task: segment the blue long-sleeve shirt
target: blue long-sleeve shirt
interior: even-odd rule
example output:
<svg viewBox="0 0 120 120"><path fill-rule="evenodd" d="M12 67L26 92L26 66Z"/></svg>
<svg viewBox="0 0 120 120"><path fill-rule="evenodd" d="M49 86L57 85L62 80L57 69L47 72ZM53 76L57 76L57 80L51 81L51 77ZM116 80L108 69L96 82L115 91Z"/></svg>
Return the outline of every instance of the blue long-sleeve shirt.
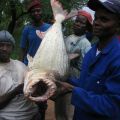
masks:
<svg viewBox="0 0 120 120"><path fill-rule="evenodd" d="M83 61L82 70L80 77L78 80L74 78L70 78L70 83L76 86L73 90L72 95L72 103L75 107L74 118L72 119L77 120L120 120L120 44L117 38L113 38L109 44L96 56L97 46L97 44L93 46L91 50L87 53Z"/></svg>

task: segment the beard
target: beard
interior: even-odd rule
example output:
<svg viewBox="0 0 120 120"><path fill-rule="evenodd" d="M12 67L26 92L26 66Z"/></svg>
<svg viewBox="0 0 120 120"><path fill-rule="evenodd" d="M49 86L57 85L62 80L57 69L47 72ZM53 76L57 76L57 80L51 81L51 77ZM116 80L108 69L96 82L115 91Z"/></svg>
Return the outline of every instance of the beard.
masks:
<svg viewBox="0 0 120 120"><path fill-rule="evenodd" d="M0 51L0 62L5 63L10 61L10 54L7 53L3 51Z"/></svg>

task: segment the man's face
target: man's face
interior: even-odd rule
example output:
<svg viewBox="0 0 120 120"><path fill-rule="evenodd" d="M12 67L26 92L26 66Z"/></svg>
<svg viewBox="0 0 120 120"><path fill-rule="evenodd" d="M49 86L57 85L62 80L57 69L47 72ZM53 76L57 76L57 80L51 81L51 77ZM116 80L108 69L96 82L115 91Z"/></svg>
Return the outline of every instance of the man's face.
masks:
<svg viewBox="0 0 120 120"><path fill-rule="evenodd" d="M13 49L13 47L11 43L9 42L0 42L0 62L4 63L9 62L11 53Z"/></svg>
<svg viewBox="0 0 120 120"><path fill-rule="evenodd" d="M32 10L31 8L30 14L32 19L36 21L40 21L41 17L41 12L42 14L41 9L42 8L33 8Z"/></svg>
<svg viewBox="0 0 120 120"><path fill-rule="evenodd" d="M116 34L117 29L118 25L118 24L117 20L116 15L115 15L111 13L105 9L98 9L95 14L95 17L93 25L93 34L98 37L101 38L105 38L113 36L115 34Z"/></svg>
<svg viewBox="0 0 120 120"><path fill-rule="evenodd" d="M87 22L87 18L84 16L81 15L77 16L77 17L74 24L73 28L74 32L74 34L80 36L84 34L85 34L86 30Z"/></svg>

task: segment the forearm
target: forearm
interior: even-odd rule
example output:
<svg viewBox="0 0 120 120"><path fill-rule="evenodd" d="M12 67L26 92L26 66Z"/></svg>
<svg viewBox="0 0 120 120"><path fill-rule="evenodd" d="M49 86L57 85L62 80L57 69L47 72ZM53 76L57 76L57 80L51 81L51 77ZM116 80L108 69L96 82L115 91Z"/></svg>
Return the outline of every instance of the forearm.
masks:
<svg viewBox="0 0 120 120"><path fill-rule="evenodd" d="M56 101L54 100L59 99L59 97L65 96L64 95L69 93L72 92L72 91L74 87L71 85L65 82L56 81L57 88L56 92L51 98L51 100Z"/></svg>
<svg viewBox="0 0 120 120"><path fill-rule="evenodd" d="M17 95L17 91L14 90L10 92L1 96L0 97L0 109L2 109L7 106L12 99Z"/></svg>
<svg viewBox="0 0 120 120"><path fill-rule="evenodd" d="M105 95L107 94L102 95L96 94L97 93L90 91L92 92L89 92L81 88L77 88L77 87L73 89L72 96L72 104L76 107L84 111L89 113L90 112L104 116L112 117L116 115L117 113L117 108L114 102L113 103L113 99L116 99L117 102L119 100L119 96L115 95L117 96L111 95Z"/></svg>
<svg viewBox="0 0 120 120"><path fill-rule="evenodd" d="M79 86L80 82L79 84L80 81L79 78L73 77L69 77L71 78L68 78L67 82L72 85L75 86Z"/></svg>

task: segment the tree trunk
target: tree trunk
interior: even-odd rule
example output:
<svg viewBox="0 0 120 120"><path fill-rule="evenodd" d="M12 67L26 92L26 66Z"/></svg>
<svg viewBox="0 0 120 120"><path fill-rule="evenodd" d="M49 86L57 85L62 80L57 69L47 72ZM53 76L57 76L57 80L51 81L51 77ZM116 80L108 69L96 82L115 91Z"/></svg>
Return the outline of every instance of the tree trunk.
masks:
<svg viewBox="0 0 120 120"><path fill-rule="evenodd" d="M8 27L8 31L12 34L14 30L16 23L16 9L15 2L12 0L8 1L10 2L11 14L11 20Z"/></svg>

